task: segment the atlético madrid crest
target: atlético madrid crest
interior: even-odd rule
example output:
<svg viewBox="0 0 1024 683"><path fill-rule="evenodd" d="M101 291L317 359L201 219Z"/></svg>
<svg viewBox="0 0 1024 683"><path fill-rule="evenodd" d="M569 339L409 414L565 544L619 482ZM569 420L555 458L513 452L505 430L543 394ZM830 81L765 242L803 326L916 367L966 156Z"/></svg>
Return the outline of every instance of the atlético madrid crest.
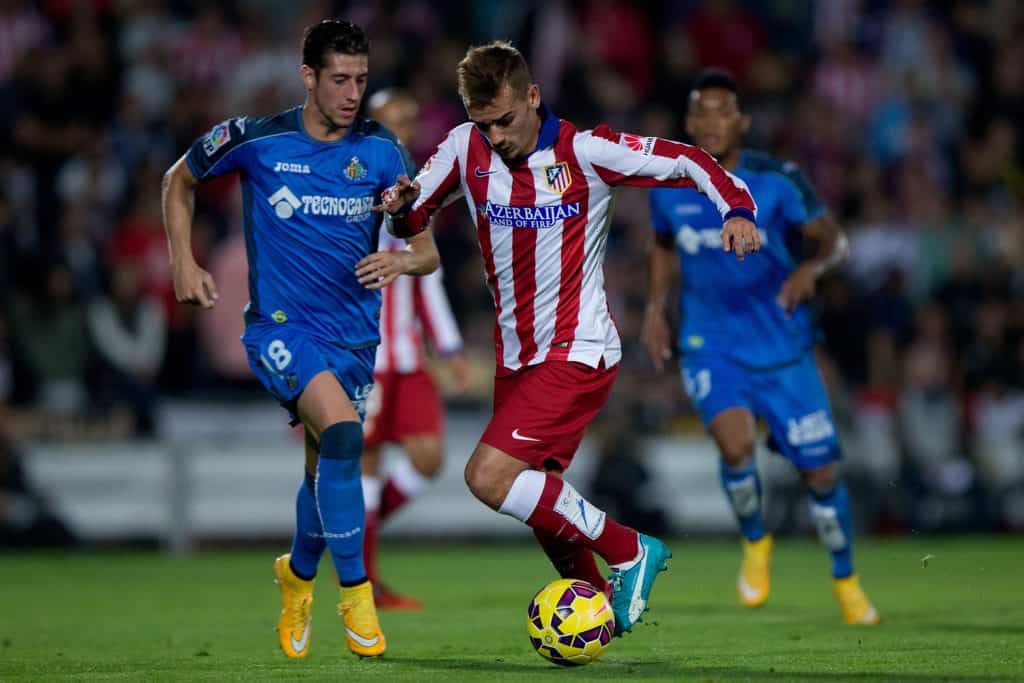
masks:
<svg viewBox="0 0 1024 683"><path fill-rule="evenodd" d="M543 166L546 182L552 191L562 194L569 188L572 182L572 177L567 162L560 162L553 165Z"/></svg>

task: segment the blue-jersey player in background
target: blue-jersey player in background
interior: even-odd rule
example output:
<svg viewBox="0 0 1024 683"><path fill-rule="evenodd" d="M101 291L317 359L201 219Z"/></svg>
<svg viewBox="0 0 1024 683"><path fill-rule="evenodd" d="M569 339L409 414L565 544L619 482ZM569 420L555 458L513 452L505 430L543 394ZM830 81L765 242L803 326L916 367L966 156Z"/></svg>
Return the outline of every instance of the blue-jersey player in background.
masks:
<svg viewBox="0 0 1024 683"><path fill-rule="evenodd" d="M649 298L644 321L644 340L654 363L660 370L671 353L664 306L677 261L681 268L681 325L677 343L682 356L684 386L720 451L721 483L742 529L744 553L737 584L742 603L754 607L767 599L772 539L763 526L761 486L755 463L755 418L763 418L769 430L771 447L795 464L810 493L811 510L821 539L831 553L834 593L847 623L875 624L880 617L860 587L852 562L851 503L836 466L841 454L826 393L813 356L814 328L806 302L814 296L816 279L844 259L847 240L794 163L739 148L742 135L750 126L750 117L742 112L733 78L722 70L708 69L699 76L690 94L685 128L694 141L745 182L759 207L758 222L762 244L759 258L740 263L720 249L718 216L710 200L690 189L653 189L650 194L651 215L656 237L650 260ZM818 245L816 254L803 260L791 246L803 242Z"/></svg>
<svg viewBox="0 0 1024 683"><path fill-rule="evenodd" d="M425 275L438 267L439 257L430 231L410 238L408 251L375 252L383 214L375 204L384 190L413 171L408 154L389 131L357 114L367 85L369 41L361 28L345 21L325 21L306 29L300 73L308 94L304 105L267 118L237 117L211 128L164 175L163 207L177 299L210 309L218 298L213 278L195 263L190 244L194 187L205 179L236 171L241 177L250 292L243 340L251 367L269 392L306 428L306 475L296 498L297 525L291 552L276 559L273 567L284 601L278 624L279 644L289 657L304 657L309 650L313 581L322 552L329 549L341 586L341 612L348 649L364 657L383 654L385 646L362 556L364 516L360 477L365 401L372 387L375 354L379 339L380 289L401 274Z"/></svg>

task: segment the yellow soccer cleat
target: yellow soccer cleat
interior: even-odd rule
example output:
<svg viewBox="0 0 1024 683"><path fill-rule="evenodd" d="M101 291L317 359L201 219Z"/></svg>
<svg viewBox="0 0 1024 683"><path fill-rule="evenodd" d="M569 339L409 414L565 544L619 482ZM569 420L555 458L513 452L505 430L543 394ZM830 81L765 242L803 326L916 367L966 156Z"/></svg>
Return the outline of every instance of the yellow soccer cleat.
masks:
<svg viewBox="0 0 1024 683"><path fill-rule="evenodd" d="M349 650L357 655L369 657L383 655L386 649L386 641L380 627L373 595L373 587L371 582L368 580L356 586L341 588L341 601L338 606L338 612L344 622L346 641Z"/></svg>
<svg viewBox="0 0 1024 683"><path fill-rule="evenodd" d="M313 600L312 594L315 580L303 580L293 573L290 566L290 553L276 558L273 566L276 582L281 590L283 605L277 625L277 629L280 647L289 658L304 658L309 650L309 644L311 624L311 608Z"/></svg>
<svg viewBox="0 0 1024 683"><path fill-rule="evenodd" d="M768 596L770 584L770 564L773 540L771 535L766 534L761 539L751 542L743 538L743 557L739 574L737 580L737 588L741 602L747 607L756 607L764 603Z"/></svg>
<svg viewBox="0 0 1024 683"><path fill-rule="evenodd" d="M839 579L833 579L833 591L842 611L846 624L873 625L879 622L880 616L860 586L858 576L854 574L848 577Z"/></svg>

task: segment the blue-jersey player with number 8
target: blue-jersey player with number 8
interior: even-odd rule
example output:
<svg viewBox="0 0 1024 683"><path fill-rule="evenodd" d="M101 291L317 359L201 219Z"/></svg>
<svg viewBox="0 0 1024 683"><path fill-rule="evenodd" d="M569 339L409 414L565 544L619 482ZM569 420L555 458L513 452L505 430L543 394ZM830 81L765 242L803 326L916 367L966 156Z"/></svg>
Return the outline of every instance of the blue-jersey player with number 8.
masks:
<svg viewBox="0 0 1024 683"><path fill-rule="evenodd" d="M659 370L669 356L669 334L663 307L676 263L682 267L681 322L678 338L685 388L719 449L721 483L743 533L744 554L737 582L741 602L754 608L767 599L772 538L763 527L760 479L754 461L756 416L767 422L771 447L794 463L809 490L811 510L821 538L831 554L834 593L847 623L874 624L880 618L861 588L853 567L850 499L836 467L841 454L826 394L812 354L815 333L805 302L814 295L816 279L843 259L847 245L843 232L821 204L795 164L741 148L740 139L750 125L750 117L742 111L734 81L727 72L710 68L699 76L690 94L685 126L695 142L746 183L757 204L762 247L760 257L739 265L722 256L713 204L693 190L658 188L650 192L651 216L656 236L650 259L649 298L643 326L647 349ZM806 259L794 252L803 239L817 244L817 252Z"/></svg>
<svg viewBox="0 0 1024 683"><path fill-rule="evenodd" d="M322 552L330 551L341 587L341 613L347 647L358 656L379 656L386 650L362 556L364 516L360 477L365 401L372 387L375 354L379 339L380 289L402 274L423 275L436 270L440 258L429 230L409 238L407 251L375 252L384 214L376 204L383 191L414 171L409 155L391 132L357 114L367 85L369 42L362 28L346 21L327 20L308 28L303 41L300 74L308 95L303 105L267 118L237 117L215 126L165 173L163 192L164 222L169 241L176 299L210 309L217 301L216 283L194 260L190 242L194 187L203 180L233 172L241 176L250 296L243 339L250 365L266 388L305 428L306 474L296 497L297 522L292 549L273 563L284 604L278 622L279 644L288 657L304 657L309 651L313 582Z"/></svg>

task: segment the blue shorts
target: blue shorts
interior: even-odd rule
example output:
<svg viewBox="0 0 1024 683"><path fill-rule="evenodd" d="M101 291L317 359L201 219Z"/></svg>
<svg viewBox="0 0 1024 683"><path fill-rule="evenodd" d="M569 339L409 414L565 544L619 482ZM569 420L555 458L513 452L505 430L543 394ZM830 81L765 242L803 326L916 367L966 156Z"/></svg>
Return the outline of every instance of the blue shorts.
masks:
<svg viewBox="0 0 1024 683"><path fill-rule="evenodd" d="M246 350L249 365L264 386L289 412L292 425L298 424L297 400L311 379L324 370L332 372L348 396L361 420L365 418L366 400L373 387L373 372L377 346L354 349L347 349L315 337L307 332L285 324L250 323L241 338Z"/></svg>
<svg viewBox="0 0 1024 683"><path fill-rule="evenodd" d="M816 469L841 458L841 453L826 392L812 354L807 352L801 359L777 368L763 370L745 367L721 355L695 354L684 357L682 373L685 390L701 415L706 429L716 416L728 408L741 407L764 419L770 431L770 446L793 463L801 471Z"/></svg>

